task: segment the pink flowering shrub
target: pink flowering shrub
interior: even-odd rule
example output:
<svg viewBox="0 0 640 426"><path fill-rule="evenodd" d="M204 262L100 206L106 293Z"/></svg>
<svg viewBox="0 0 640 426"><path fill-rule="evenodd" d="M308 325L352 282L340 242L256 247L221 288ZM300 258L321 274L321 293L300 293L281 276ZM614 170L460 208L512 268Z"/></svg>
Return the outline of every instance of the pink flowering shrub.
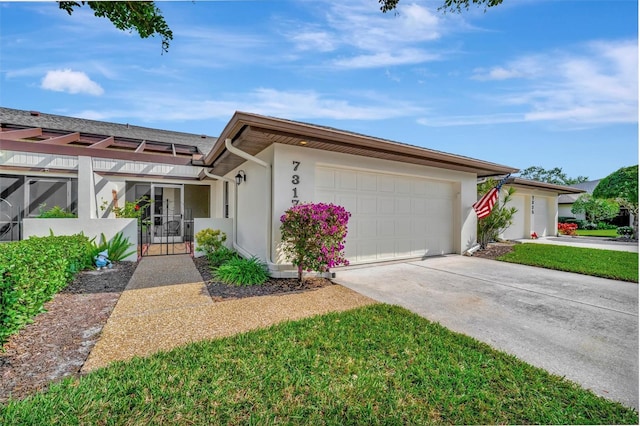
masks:
<svg viewBox="0 0 640 426"><path fill-rule="evenodd" d="M298 269L298 280L302 281L302 274L304 270L309 271L328 272L331 267L342 265L349 265L348 261L344 256L344 245L347 232L347 223L351 214L342 207L331 204L317 203L293 205L281 217L281 230L284 254Z"/></svg>

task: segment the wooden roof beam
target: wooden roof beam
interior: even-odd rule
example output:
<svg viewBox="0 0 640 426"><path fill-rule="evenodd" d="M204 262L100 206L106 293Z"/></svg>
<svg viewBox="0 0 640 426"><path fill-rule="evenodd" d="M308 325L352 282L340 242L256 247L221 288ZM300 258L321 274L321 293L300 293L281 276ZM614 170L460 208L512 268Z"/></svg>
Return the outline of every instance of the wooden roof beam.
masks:
<svg viewBox="0 0 640 426"><path fill-rule="evenodd" d="M80 140L80 133L77 132L57 137L54 137L40 141L40 143L47 144L60 145L64 145L68 144L72 142L76 142Z"/></svg>
<svg viewBox="0 0 640 426"><path fill-rule="evenodd" d="M103 149L108 147L113 144L115 140L113 136L110 136L110 137L94 143L87 147L96 149L97 148L101 148Z"/></svg>
<svg viewBox="0 0 640 426"><path fill-rule="evenodd" d="M13 140L42 136L42 128L28 128L26 129L12 130L0 132L0 136L2 139Z"/></svg>
<svg viewBox="0 0 640 426"><path fill-rule="evenodd" d="M134 152L138 153L143 152L146 146L146 140L143 140L135 150Z"/></svg>

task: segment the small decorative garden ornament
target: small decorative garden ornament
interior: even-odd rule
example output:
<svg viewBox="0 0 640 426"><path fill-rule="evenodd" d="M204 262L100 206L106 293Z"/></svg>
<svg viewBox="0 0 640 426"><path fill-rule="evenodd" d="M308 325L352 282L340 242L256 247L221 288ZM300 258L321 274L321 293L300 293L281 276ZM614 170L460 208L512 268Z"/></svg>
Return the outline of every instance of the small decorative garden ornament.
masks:
<svg viewBox="0 0 640 426"><path fill-rule="evenodd" d="M531 238L534 239L538 239L538 236L536 232L532 232L531 234Z"/></svg>
<svg viewBox="0 0 640 426"><path fill-rule="evenodd" d="M108 251L106 250L101 252L96 256L94 258L97 269L97 270L101 270L103 268L112 268L112 262L109 260L108 255Z"/></svg>

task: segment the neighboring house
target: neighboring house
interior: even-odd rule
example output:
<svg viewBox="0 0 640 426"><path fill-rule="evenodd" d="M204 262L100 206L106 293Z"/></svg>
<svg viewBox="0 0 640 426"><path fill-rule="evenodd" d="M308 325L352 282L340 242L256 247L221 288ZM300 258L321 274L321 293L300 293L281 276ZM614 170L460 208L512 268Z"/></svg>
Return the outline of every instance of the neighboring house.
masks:
<svg viewBox="0 0 640 426"><path fill-rule="evenodd" d="M582 189L525 179L517 177L507 179L503 187L503 191L512 186L516 190L508 206L515 207L517 211L513 218L513 223L500 237L507 240L528 239L534 232L538 237L553 236L557 235L557 230L559 213L558 198L567 195L576 196L585 191Z"/></svg>
<svg viewBox="0 0 640 426"><path fill-rule="evenodd" d="M216 227L230 234L229 242L244 256L255 256L267 262L273 275L277 276L290 267L280 254L280 216L293 204L305 202L324 202L342 205L352 214L345 248L347 257L354 264L464 252L475 244L477 219L471 205L477 200L476 179L515 173L517 168L321 126L236 111L218 138L0 108L0 168L3 198L20 207L24 230L33 229L38 207L43 201L49 206L57 204L78 212L79 221L89 221L93 228L113 217L110 207L148 195L159 205L168 206L176 220L188 221L193 216L193 232L204 227ZM153 210L153 236L166 236L166 210ZM35 234L24 232L23 237ZM49 233L41 228L38 233Z"/></svg>
<svg viewBox="0 0 640 426"><path fill-rule="evenodd" d="M585 220L586 218L584 213L573 213L572 208L575 201L579 198L580 194L565 194L558 197L559 216L565 218L573 218L577 220ZM626 208L621 207L618 216L610 221L613 224L617 226L631 226L633 222L633 217ZM574 184L573 187L581 189L591 195L599 183L601 179Z"/></svg>
<svg viewBox="0 0 640 426"><path fill-rule="evenodd" d="M578 199L581 194L563 194L558 197L558 202L559 216L561 217L574 218L578 220L585 220L585 213L573 213L572 211L573 203ZM573 184L573 187L582 189L585 193L591 194L600 181L600 179Z"/></svg>

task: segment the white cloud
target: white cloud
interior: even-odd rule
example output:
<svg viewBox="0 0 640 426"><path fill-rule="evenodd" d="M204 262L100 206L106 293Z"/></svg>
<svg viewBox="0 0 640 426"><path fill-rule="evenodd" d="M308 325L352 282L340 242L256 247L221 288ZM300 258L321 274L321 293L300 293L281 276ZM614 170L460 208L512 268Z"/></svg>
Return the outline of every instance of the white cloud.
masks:
<svg viewBox="0 0 640 426"><path fill-rule="evenodd" d="M74 71L70 69L64 69L62 70L51 70L47 72L41 83L41 88L54 91L67 92L73 94L87 94L97 96L101 95L105 92L100 85L90 79L84 72Z"/></svg>
<svg viewBox="0 0 640 426"><path fill-rule="evenodd" d="M508 108L510 112L499 111L495 113L449 117L425 117L417 121L421 124L435 126L490 124L510 122L533 122L538 121L561 122L571 125L599 125L609 123L636 123L638 119L638 49L636 40L596 41L567 51L525 56L487 70L475 70L471 79L492 82L492 93L476 96L485 100L484 110L490 102L497 108Z"/></svg>
<svg viewBox="0 0 640 426"><path fill-rule="evenodd" d="M329 52L335 50L335 44L330 34L324 31L315 31L311 30L311 31L302 32L290 35L291 39L295 44L298 50L308 50L324 52Z"/></svg>
<svg viewBox="0 0 640 426"><path fill-rule="evenodd" d="M377 52L373 54L356 56L348 58L335 60L334 64L340 67L355 69L360 68L376 68L388 66L392 66L422 63L437 60L440 56L431 54L419 49L404 49L396 52L387 51L383 52Z"/></svg>
<svg viewBox="0 0 640 426"><path fill-rule="evenodd" d="M144 92L140 93L127 93L112 101L112 105L121 104L127 108L97 111L87 110L74 114L79 117L103 120L114 120L134 117L147 122L152 122L162 117L163 122L215 119L228 119L234 110L249 111L258 114L283 117L302 120L327 118L341 120L374 120L415 115L424 112L421 108L407 102L390 99L380 99L370 93L359 93L354 100L346 100L311 90L303 91L281 91L270 88L259 88L245 93L233 93L221 94L218 100L202 99L194 99L179 95L172 97L165 94Z"/></svg>
<svg viewBox="0 0 640 426"><path fill-rule="evenodd" d="M288 29L282 31L290 42L294 43L296 50L301 51L334 52L333 59L328 63L334 67L350 69L375 68L428 62L436 59L440 56L425 48L424 43L439 39L441 35L441 16L418 4L398 5L397 14L391 13L384 14L368 0L353 0L348 2L319 2L322 12L322 25L287 21L280 24ZM290 30L291 26L297 28L295 31Z"/></svg>

